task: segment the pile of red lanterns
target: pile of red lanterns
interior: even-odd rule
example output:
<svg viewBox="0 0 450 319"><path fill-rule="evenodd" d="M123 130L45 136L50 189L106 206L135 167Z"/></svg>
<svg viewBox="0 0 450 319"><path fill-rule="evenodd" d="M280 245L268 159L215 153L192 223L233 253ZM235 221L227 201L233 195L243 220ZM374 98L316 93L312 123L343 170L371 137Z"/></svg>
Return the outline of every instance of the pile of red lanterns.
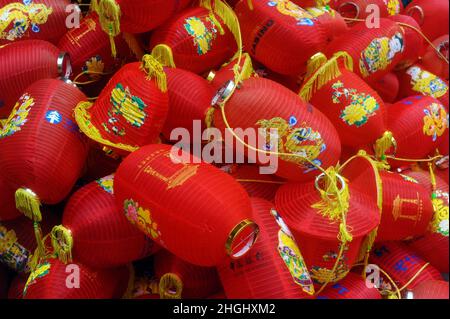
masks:
<svg viewBox="0 0 450 319"><path fill-rule="evenodd" d="M449 2L445 0L97 0L0 0L0 299L160 299L448 299L449 247L449 168L448 32ZM180 142L183 133L190 139Z"/></svg>

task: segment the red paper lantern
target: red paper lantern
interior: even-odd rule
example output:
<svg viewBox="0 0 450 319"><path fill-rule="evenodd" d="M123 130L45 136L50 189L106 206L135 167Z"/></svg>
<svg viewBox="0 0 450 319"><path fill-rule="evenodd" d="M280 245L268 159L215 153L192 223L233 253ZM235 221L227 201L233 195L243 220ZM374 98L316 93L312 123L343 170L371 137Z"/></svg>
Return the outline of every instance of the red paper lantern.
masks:
<svg viewBox="0 0 450 319"><path fill-rule="evenodd" d="M447 183L439 177L435 175L436 185L436 190L433 190L430 173L425 171L417 171L413 172L405 172L405 174L417 180L422 185L427 188L429 195L432 199L434 211L434 215L429 225L428 230L424 237L418 239L411 242L410 246L418 254L430 263L440 271L445 273L449 271L449 241L448 232L449 188Z"/></svg>
<svg viewBox="0 0 450 319"><path fill-rule="evenodd" d="M23 295L24 299L113 299L121 298L126 292L130 274L130 270L125 266L119 268L115 268L99 270L92 269L80 263L74 263L67 265L56 259L49 259L42 262L31 273L25 285Z"/></svg>
<svg viewBox="0 0 450 319"><path fill-rule="evenodd" d="M401 240L413 237L421 236L425 233L433 215L433 207L429 193L426 189L415 180L405 175L384 171L380 171L383 187L383 212L380 225L378 230L377 239L378 242L390 240Z"/></svg>
<svg viewBox="0 0 450 319"><path fill-rule="evenodd" d="M224 108L224 112L228 123L231 128L254 129L258 134L258 141L246 141L250 146L264 151L276 151L280 153L296 153L300 156L277 155L278 161L278 166L275 174L286 179L299 181L310 180L319 173L314 165L327 167L336 163L340 156L341 146L337 132L331 123L321 112L299 98L295 93L275 82L267 79L253 77L244 81L229 99ZM222 113L219 109L214 114L214 126L225 133L226 127ZM246 152L251 160L261 162L261 152ZM236 152L248 150L240 142L236 141ZM270 137L269 132L273 129L277 129L278 137ZM226 139L226 144L232 147L230 139Z"/></svg>
<svg viewBox="0 0 450 319"><path fill-rule="evenodd" d="M339 134L340 139L343 145L347 146L356 147L373 142L382 135L385 130L385 125L383 117L384 107L383 101L375 91L352 71L352 58L344 52L339 52L329 60L322 54L315 55L308 63L308 74L299 94L304 100L309 101L322 112L323 112L334 125Z"/></svg>
<svg viewBox="0 0 450 319"><path fill-rule="evenodd" d="M170 109L162 133L167 140L171 140L171 134L174 129L183 128L187 130L191 137L194 136L193 127L194 120L200 121L201 125L200 130L201 135L206 127L206 123L207 111L211 105L211 101L215 93L213 89L205 79L194 73L176 68L165 68L166 76L167 76L169 101Z"/></svg>
<svg viewBox="0 0 450 319"><path fill-rule="evenodd" d="M380 28L367 28L366 23L360 22L353 26L345 33L328 44L325 52L327 57L331 57L336 53L340 51L345 51L353 58L354 72L368 82L376 81L392 70L399 62L403 60L406 43L404 30L395 22L390 19L380 18Z"/></svg>
<svg viewBox="0 0 450 319"><path fill-rule="evenodd" d="M360 19L366 19L369 15L374 14L374 5L378 9L377 14L381 17L385 17L397 15L403 10L403 4L401 0L337 0L335 5L339 13L345 17L349 18Z"/></svg>
<svg viewBox="0 0 450 319"><path fill-rule="evenodd" d="M195 73L201 74L219 66L226 61L230 59L237 50L237 46L236 42L238 38L237 27L238 22L231 8L219 0L214 0L214 6L211 0L202 0L199 7L190 8L173 17L162 26L153 32L150 41L150 46L153 55L161 57L165 61L164 65L185 69Z"/></svg>
<svg viewBox="0 0 450 319"><path fill-rule="evenodd" d="M432 41L443 35L448 34L449 14L449 2L445 0L412 0L405 9L405 13L413 17L419 24L425 35Z"/></svg>
<svg viewBox="0 0 450 319"><path fill-rule="evenodd" d="M339 282L324 289L316 298L321 299L381 299L381 295L379 291L374 287L368 287L364 278L360 275L353 273L349 273L344 279Z"/></svg>
<svg viewBox="0 0 450 319"><path fill-rule="evenodd" d="M373 83L372 83L371 87L379 94L381 98L384 102L393 103L397 102L397 97L399 90L399 82L398 78L394 72L388 73L379 80Z"/></svg>
<svg viewBox="0 0 450 319"><path fill-rule="evenodd" d="M314 291L313 283L298 247L290 231L279 214L273 208L274 204L259 198L252 198L253 217L260 227L261 231L258 241L247 257L237 261L227 259L218 269L226 297L230 299L297 299L310 298Z"/></svg>
<svg viewBox="0 0 450 319"><path fill-rule="evenodd" d="M14 197L15 190L8 185L0 174L0 221L2 222L8 220L12 220L21 216L22 216L22 213L16 209Z"/></svg>
<svg viewBox="0 0 450 319"><path fill-rule="evenodd" d="M394 154L396 157L410 159L420 159L425 158L435 150L446 137L449 128L448 119L448 114L444 106L437 100L431 97L417 96L412 96L389 106L386 116L387 126L388 131L392 133L392 139L389 145L392 146L387 153ZM391 164L398 167L403 162L392 161Z"/></svg>
<svg viewBox="0 0 450 319"><path fill-rule="evenodd" d="M68 58L61 53L59 49L53 45L47 42L39 40L30 40L16 43L0 48L0 118L7 118L19 98L25 89L36 81L41 79L52 78L70 74L70 66Z"/></svg>
<svg viewBox="0 0 450 319"><path fill-rule="evenodd" d="M258 166L250 165L237 165L232 167L230 173L246 190L250 197L258 197L265 200L269 201L273 201L276 193L279 188L283 183L282 179L270 174L261 174Z"/></svg>
<svg viewBox="0 0 450 319"><path fill-rule="evenodd" d="M35 193L42 203L51 204L59 203L67 196L77 180L81 175L87 154L87 141L80 133L73 118L73 110L77 103L86 99L85 95L73 85L54 79L46 79L36 82L28 87L16 104L5 126L0 133L0 173L11 188L26 188Z"/></svg>
<svg viewBox="0 0 450 319"><path fill-rule="evenodd" d="M70 0L36 0L30 1L8 0L0 0L0 16L2 17L0 25L0 46L9 43L31 39L36 39L45 40L50 42L56 44L66 31L68 27L66 21L69 17L69 13L66 13L66 9L71 4Z"/></svg>
<svg viewBox="0 0 450 319"><path fill-rule="evenodd" d="M156 142L163 126L168 112L168 100L166 76L160 64L151 55L146 55L142 62L130 63L121 68L112 78L106 86L94 104L88 103L80 103L75 110L75 118L82 131L90 138L109 149L122 154L133 151L146 144Z"/></svg>
<svg viewBox="0 0 450 319"><path fill-rule="evenodd" d="M319 13L314 10L309 11L300 7L289 0L273 0L271 1L253 1L251 7L248 1L242 1L237 4L235 10L239 19L244 47L251 56L275 72L286 75L297 75L302 74L306 66L306 61L314 54L324 49L330 32L329 27L329 21L322 23L323 19L319 19L319 15L335 13L330 9L323 8Z"/></svg>
<svg viewBox="0 0 450 319"><path fill-rule="evenodd" d="M413 299L449 299L449 284L447 281L439 280L427 280L429 281L424 281L416 286L412 291L413 295Z"/></svg>
<svg viewBox="0 0 450 319"><path fill-rule="evenodd" d="M408 96L420 94L438 99L448 110L449 104L448 82L428 71L422 66L416 64L399 73L400 87L399 98L409 97Z"/></svg>
<svg viewBox="0 0 450 319"><path fill-rule="evenodd" d="M188 262L200 266L210 266L217 265L228 255L238 258L244 255L251 248L257 237L258 228L250 218L251 207L245 190L229 175L189 154L167 145L148 145L129 155L121 164L115 176L114 190L117 204L125 213L129 221L170 252ZM153 192L141 192L149 188Z"/></svg>
<svg viewBox="0 0 450 319"><path fill-rule="evenodd" d="M329 6L309 6L299 5L304 8L314 16L316 16L317 20L323 25L326 31L327 35L327 41L330 41L337 37L338 37L349 29L348 25L344 18L340 14L340 13L334 10Z"/></svg>
<svg viewBox="0 0 450 319"><path fill-rule="evenodd" d="M173 255L166 250L163 250L155 255L154 266L155 276L160 279L159 286L159 291L161 298L168 299L200 299L205 298L221 289L220 282L216 268L212 267L200 267L186 262Z"/></svg>
<svg viewBox="0 0 450 319"><path fill-rule="evenodd" d="M80 28L74 28L67 32L60 40L58 44L59 49L70 54L73 71L73 75L79 81L91 81L98 80L103 76L114 72L121 67L124 62L131 59L131 54L127 44L122 36L115 38L115 42L117 53L117 58L112 57L109 37L105 34L101 28L98 16L94 11L80 21ZM84 77L80 74L84 72L88 73Z"/></svg>
<svg viewBox="0 0 450 319"><path fill-rule="evenodd" d="M421 63L424 67L427 70L448 82L449 78L449 67L447 63L436 53L436 49L445 57L449 60L449 34L440 37L433 41L433 46L429 45L427 48L425 53L422 58Z"/></svg>
<svg viewBox="0 0 450 319"><path fill-rule="evenodd" d="M23 299L23 292L28 276L23 274L18 274L12 279L8 292L8 299Z"/></svg>
<svg viewBox="0 0 450 319"><path fill-rule="evenodd" d="M425 266L427 263L419 257L403 243L399 242L387 242L385 243L380 243L375 246L371 257L370 262L377 265L386 272L387 272L400 288L407 284L415 275L417 277L405 288L413 289L422 282L430 280L443 280L438 270L431 265ZM421 267L425 267L420 273Z"/></svg>
<svg viewBox="0 0 450 319"><path fill-rule="evenodd" d="M400 70L408 67L412 65L417 62L422 55L424 48L425 50L424 40L420 33L421 29L418 23L411 17L407 15L399 14L400 15L391 16L390 19L398 24L402 29L404 33L404 51L402 55L402 60L396 65L395 69Z"/></svg>
<svg viewBox="0 0 450 319"><path fill-rule="evenodd" d="M113 189L114 178L112 175L97 180L83 187L72 196L65 208L62 223L63 227L58 226L53 229L52 234L56 251L60 254L62 246L58 240L62 240L65 245L73 246L72 252L75 259L90 267L97 268L111 268L123 265L148 256L159 250L158 246L130 224L120 210L116 207Z"/></svg>
<svg viewBox="0 0 450 319"><path fill-rule="evenodd" d="M275 199L277 209L284 218L296 240L310 270L312 278L320 284L337 282L345 277L351 269L355 262L362 260L370 249L376 229L380 221L381 198L380 193L380 179L376 169L371 161L362 157L358 157L345 166L344 170L337 175L328 169L328 174L336 177L338 190L334 189L331 194L331 182L327 179L322 183L323 174L316 179L316 183L312 182L304 183L289 183L280 187ZM340 205L337 199L338 193L342 201ZM318 191L323 187L325 182L326 191ZM341 215L345 213L345 224ZM329 197L324 195L330 193Z"/></svg>

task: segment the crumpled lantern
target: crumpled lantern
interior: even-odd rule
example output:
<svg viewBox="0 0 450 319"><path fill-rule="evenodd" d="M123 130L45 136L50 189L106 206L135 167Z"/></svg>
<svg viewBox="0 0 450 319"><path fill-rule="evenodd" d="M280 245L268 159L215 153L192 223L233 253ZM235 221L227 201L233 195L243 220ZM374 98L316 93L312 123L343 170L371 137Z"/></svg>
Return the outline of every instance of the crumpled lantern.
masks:
<svg viewBox="0 0 450 319"><path fill-rule="evenodd" d="M226 297L230 299L296 299L310 298L314 293L313 283L301 253L293 236L280 214L273 208L274 204L259 198L252 198L253 217L260 227L261 231L260 237L248 256L238 261L227 259L218 268L219 273Z"/></svg>
<svg viewBox="0 0 450 319"><path fill-rule="evenodd" d="M423 56L421 62L425 69L443 79L448 82L449 78L449 66L436 52L436 48L445 57L449 60L449 34L440 37L433 41L433 46L429 45L426 49L426 51Z"/></svg>
<svg viewBox="0 0 450 319"><path fill-rule="evenodd" d="M377 242L392 240L403 240L424 235L433 216L433 207L429 193L426 189L415 180L401 174L384 171L380 172L383 188L383 211L377 237Z"/></svg>
<svg viewBox="0 0 450 319"><path fill-rule="evenodd" d="M381 202L381 186L379 174L374 163L366 155L352 160L338 172L332 167L326 171L327 175L319 175L315 182L299 183L289 183L281 186L277 193L275 200L276 207L291 230L310 270L311 276L316 282L322 285L337 282L345 277L355 263L366 258L376 235L376 229L380 222Z"/></svg>
<svg viewBox="0 0 450 319"><path fill-rule="evenodd" d="M86 96L73 85L54 79L45 79L36 82L27 88L17 102L6 124L0 132L0 173L10 188L16 189L21 188L23 197L15 202L20 206L27 205L34 214L39 210L39 201L46 204L55 204L60 202L69 194L77 179L81 176L87 154L87 141L80 132L73 118L73 109L81 101L85 100Z"/></svg>
<svg viewBox="0 0 450 319"><path fill-rule="evenodd" d="M75 118L80 128L88 137L102 145L109 150L124 155L135 150L144 145L157 142L168 112L168 100L166 75L161 65L151 55L145 55L142 62L130 63L121 68L110 80L94 104L87 102L80 103L75 110Z"/></svg>
<svg viewBox="0 0 450 319"><path fill-rule="evenodd" d="M114 175L99 179L85 186L76 192L70 199L65 208L62 222L62 226L55 226L52 231L52 242L57 253L61 258L67 260L73 255L75 259L90 267L97 268L111 268L123 265L148 256L159 250L157 245L129 223L121 210L116 207L113 189Z"/></svg>
<svg viewBox="0 0 450 319"><path fill-rule="evenodd" d="M384 108L384 102L374 90L353 72L352 58L346 52L338 52L331 59L327 59L323 54L319 53L312 57L308 63L308 73L299 94L305 100L310 102L328 117L338 131L341 142L345 146L357 147L374 141L384 133L385 127L383 116Z"/></svg>
<svg viewBox="0 0 450 319"><path fill-rule="evenodd" d="M403 11L403 4L401 0L336 0L335 3L336 10L343 16L348 18L359 19L365 19L374 11L369 10L368 6L374 5L378 8L380 17L385 17L397 15Z"/></svg>
<svg viewBox="0 0 450 319"><path fill-rule="evenodd" d="M353 273L349 273L344 279L324 289L317 297L317 299L366 299L370 300L375 299L381 299L381 295L379 291L374 287L368 287L364 278L360 275Z"/></svg>
<svg viewBox="0 0 450 319"><path fill-rule="evenodd" d="M219 66L224 62L230 59L237 50L237 42L239 38L238 29L238 21L232 9L220 0L201 0L198 7L188 9L174 16L163 25L152 33L149 46L152 51L152 55L163 59L165 65L185 69L195 73L201 74Z"/></svg>
<svg viewBox="0 0 450 319"><path fill-rule="evenodd" d="M340 51L344 51L348 53L353 60L353 69L355 73L369 83L379 79L392 70L399 62L403 60L406 43L404 30L395 22L390 19L380 18L380 28L368 28L364 22L360 22L352 27L340 37L333 40L327 47L324 53L330 58L336 53Z"/></svg>
<svg viewBox="0 0 450 319"><path fill-rule="evenodd" d="M66 8L71 4L71 0L0 0L0 14L1 18L0 27L0 46L5 44L32 39L38 39L48 41L56 45L66 31L68 27L66 23L70 12L74 13L75 11L70 11L66 13ZM73 8L77 8L75 4Z"/></svg>
<svg viewBox="0 0 450 319"><path fill-rule="evenodd" d="M118 207L123 210L129 221L164 248L185 261L200 266L215 266L228 256L238 259L246 254L254 244L258 233L258 227L251 219L251 208L247 193L231 176L177 148L166 145L148 145L129 155L121 164L115 176L114 191ZM142 191L152 189L152 192Z"/></svg>
<svg viewBox="0 0 450 319"><path fill-rule="evenodd" d="M98 80L103 76L112 73L121 67L123 63L132 59L132 55L126 41L123 36L116 37L114 41L116 46L117 54L116 58L112 57L111 52L110 40L101 28L98 15L93 11L81 20L79 28L73 28L66 33L60 40L58 44L59 49L69 54L71 59L73 74L73 78L77 78L77 81L94 81ZM80 73L87 73L84 76Z"/></svg>
<svg viewBox="0 0 450 319"><path fill-rule="evenodd" d="M278 152L278 165L275 174L283 178L299 181L310 180L318 175L317 166L327 167L336 164L340 156L341 144L336 130L328 119L317 109L310 104L305 102L294 93L276 82L262 78L252 77L245 80L239 86L223 108L223 113L220 109L214 112L214 126L221 130L223 137L228 126L231 128L254 129L257 134L256 141L250 139L246 142L250 147L259 149L261 151L249 152L249 147L245 147L237 140L235 149L238 153L242 149L251 160L261 162L261 154L268 152ZM226 139L226 144L232 147L230 139ZM292 156L288 154L296 154L299 156Z"/></svg>
<svg viewBox="0 0 450 319"><path fill-rule="evenodd" d="M274 0L272 1L241 1L235 6L236 13L239 19L244 47L251 56L272 70L281 74L295 76L303 73L306 66L306 61L314 54L324 49L329 35L329 22L323 24L318 16L322 14L330 14L334 11L330 9L308 11L288 0Z"/></svg>
<svg viewBox="0 0 450 319"><path fill-rule="evenodd" d="M409 159L413 160L426 158L430 154L434 153L435 149L447 138L449 126L448 117L448 113L443 105L437 100L431 97L423 96L418 95L409 97L389 106L386 111L387 130L379 140L375 144L376 155L379 157L385 154L391 154L399 158ZM390 164L395 167L401 166L402 162L396 161L390 161Z"/></svg>
<svg viewBox="0 0 450 319"><path fill-rule="evenodd" d="M415 64L404 71L399 72L400 87L399 98L409 97L408 96L420 94L438 99L448 110L449 106L449 85L447 81L430 72L420 65Z"/></svg>
<svg viewBox="0 0 450 319"><path fill-rule="evenodd" d="M162 299L198 299L205 298L221 289L220 281L215 267L200 267L186 262L170 253L167 250L163 250L154 256L154 266L155 276L160 279L159 284L159 293Z"/></svg>
<svg viewBox="0 0 450 319"><path fill-rule="evenodd" d="M422 282L430 280L443 280L438 270L431 265L424 266L428 263L416 255L406 244L399 242L386 242L382 243L376 244L370 258L370 262L378 266L390 275L390 276L396 283L399 288L403 288L408 282L409 284L403 289L413 289ZM415 275L416 277L410 283L410 281ZM423 267L423 271L419 272Z"/></svg>
<svg viewBox="0 0 450 319"><path fill-rule="evenodd" d="M80 263L75 262L68 266L57 259L52 259L43 260L31 273L25 285L23 295L24 299L116 299L121 298L126 294L129 280L131 274L129 268L125 266L114 268L98 270L90 268Z"/></svg>
<svg viewBox="0 0 450 319"><path fill-rule="evenodd" d="M0 118L7 118L19 98L25 89L39 79L56 78L60 76L66 76L70 75L71 69L69 60L65 54L61 53L59 49L50 43L40 40L30 40L14 43L0 48Z"/></svg>
<svg viewBox="0 0 450 319"><path fill-rule="evenodd" d="M412 0L405 9L405 14L412 16L419 24L424 34L432 41L443 35L448 34L449 14L449 2L445 0Z"/></svg>
<svg viewBox="0 0 450 319"><path fill-rule="evenodd" d="M162 133L167 140L170 140L171 134L174 129L183 128L187 130L191 137L194 136L193 129L193 121L197 120L201 122L200 132L203 132L207 125L207 112L210 106L212 98L215 94L214 90L205 79L194 73L177 68L165 68L168 85L169 105L169 112L163 128Z"/></svg>

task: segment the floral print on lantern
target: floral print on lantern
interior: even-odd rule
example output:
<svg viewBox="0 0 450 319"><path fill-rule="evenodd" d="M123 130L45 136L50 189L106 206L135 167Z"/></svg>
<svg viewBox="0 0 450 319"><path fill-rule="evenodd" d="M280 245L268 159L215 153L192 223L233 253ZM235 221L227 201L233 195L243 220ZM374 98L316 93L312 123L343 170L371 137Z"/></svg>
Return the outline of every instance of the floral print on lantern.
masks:
<svg viewBox="0 0 450 319"><path fill-rule="evenodd" d="M138 202L136 202L132 199L124 200L124 208L125 214L128 220L134 225L135 225L142 231L153 239L159 239L161 235L160 231L158 229L158 225L152 218L151 214L149 210L139 206Z"/></svg>
<svg viewBox="0 0 450 319"><path fill-rule="evenodd" d="M217 27L215 23L218 23L216 19L212 17L208 17L203 21L197 17L188 17L185 21L184 27L188 34L193 38L193 42L197 49L198 55L203 55L209 52L211 49L213 41L217 38Z"/></svg>
<svg viewBox="0 0 450 319"><path fill-rule="evenodd" d="M438 137L442 136L449 127L449 116L443 106L437 103L433 103L423 110L425 115L423 119L424 124L423 129L423 133L428 136L432 136L433 142L435 142Z"/></svg>
<svg viewBox="0 0 450 319"><path fill-rule="evenodd" d="M10 136L19 131L20 131L22 126L27 122L27 118L31 109L35 104L34 99L26 92L22 97L20 97L9 117L4 125L0 130L0 139L5 137Z"/></svg>
<svg viewBox="0 0 450 319"><path fill-rule="evenodd" d="M353 125L360 127L367 123L370 117L374 116L379 108L380 107L377 101L373 96L362 93L357 92L357 90L352 88L346 88L343 82L338 81L332 85L333 92L332 99L334 104L340 104L342 101L342 99L351 99L351 104L345 107L340 116L343 121L349 125Z"/></svg>

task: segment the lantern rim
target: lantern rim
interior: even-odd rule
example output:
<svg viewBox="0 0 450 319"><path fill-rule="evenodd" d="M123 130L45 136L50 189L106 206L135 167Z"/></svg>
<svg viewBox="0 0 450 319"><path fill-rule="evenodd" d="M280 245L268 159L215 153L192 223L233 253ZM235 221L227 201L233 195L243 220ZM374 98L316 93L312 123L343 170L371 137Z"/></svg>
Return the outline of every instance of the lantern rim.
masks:
<svg viewBox="0 0 450 319"><path fill-rule="evenodd" d="M68 79L69 79L72 73L72 66L70 57L69 53L65 52L60 52L57 59L57 66L58 74L61 76L63 80Z"/></svg>
<svg viewBox="0 0 450 319"><path fill-rule="evenodd" d="M235 226L229 235L225 245L226 251L229 256L234 259L240 258L247 254L256 242L259 236L260 230L258 225L254 221L247 219L245 219ZM248 240L245 245L242 249L237 252L233 254L233 245L245 229L249 227L253 227L254 229L252 233L250 238L243 238Z"/></svg>

